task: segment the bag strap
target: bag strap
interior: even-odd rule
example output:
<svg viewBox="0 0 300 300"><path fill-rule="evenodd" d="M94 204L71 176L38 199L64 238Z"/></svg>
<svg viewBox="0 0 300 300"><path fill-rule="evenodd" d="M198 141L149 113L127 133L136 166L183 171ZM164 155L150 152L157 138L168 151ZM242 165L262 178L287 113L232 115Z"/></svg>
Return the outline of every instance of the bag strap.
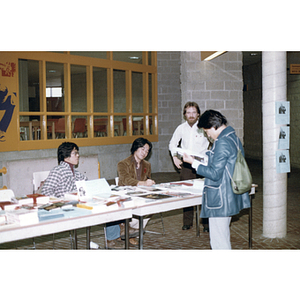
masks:
<svg viewBox="0 0 300 300"><path fill-rule="evenodd" d="M229 176L231 180L234 185L234 188L238 187L237 186L230 173L228 169L227 164L225 167ZM240 147L239 149L238 136L237 139L237 144L234 140L234 139L229 136L227 137L229 138L233 141L236 146L238 151L239 151Z"/></svg>
<svg viewBox="0 0 300 300"><path fill-rule="evenodd" d="M234 141L234 139L229 136L227 137L229 138L233 141L236 146L238 150L240 149L239 147L238 136L237 138L237 142Z"/></svg>

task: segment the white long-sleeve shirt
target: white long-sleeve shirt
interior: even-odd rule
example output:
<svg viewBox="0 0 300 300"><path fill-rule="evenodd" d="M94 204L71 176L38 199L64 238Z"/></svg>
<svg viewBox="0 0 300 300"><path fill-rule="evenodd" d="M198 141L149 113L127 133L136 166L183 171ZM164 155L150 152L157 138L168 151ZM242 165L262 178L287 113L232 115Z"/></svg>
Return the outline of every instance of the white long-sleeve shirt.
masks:
<svg viewBox="0 0 300 300"><path fill-rule="evenodd" d="M197 126L197 122L191 127L186 120L185 122L179 125L174 132L172 137L169 143L169 149L173 157L177 153L176 149L180 140L181 140L181 148L189 150L196 154L201 154L207 150L209 143L208 139L205 137L203 129L199 129Z"/></svg>

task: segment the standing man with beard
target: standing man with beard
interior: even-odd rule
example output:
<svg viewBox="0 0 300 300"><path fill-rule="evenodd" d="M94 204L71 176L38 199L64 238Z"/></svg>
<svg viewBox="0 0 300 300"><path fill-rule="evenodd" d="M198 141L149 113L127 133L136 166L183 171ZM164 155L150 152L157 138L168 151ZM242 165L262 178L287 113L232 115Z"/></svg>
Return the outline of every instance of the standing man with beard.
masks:
<svg viewBox="0 0 300 300"><path fill-rule="evenodd" d="M203 154L207 150L209 146L209 142L204 133L203 129L199 129L197 126L197 123L200 116L200 109L197 103L193 102L187 102L184 107L183 112L184 118L186 121L178 126L174 132L169 144L169 149L173 158L173 161L176 167L181 170L180 173L180 180L184 180L193 179L197 178L197 174L190 164L185 162L178 158L176 149L180 143L181 148L189 150L196 154ZM183 208L183 225L182 230L186 230L190 229L193 225L194 211L194 207ZM208 224L207 219L203 219L202 222L204 226L204 231L208 233Z"/></svg>

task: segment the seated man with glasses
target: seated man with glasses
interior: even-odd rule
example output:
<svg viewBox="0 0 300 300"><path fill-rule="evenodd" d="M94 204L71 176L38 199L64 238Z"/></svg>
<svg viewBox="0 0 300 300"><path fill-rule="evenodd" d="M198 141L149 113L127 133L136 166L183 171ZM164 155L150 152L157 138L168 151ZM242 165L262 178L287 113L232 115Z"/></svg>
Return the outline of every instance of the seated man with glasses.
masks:
<svg viewBox="0 0 300 300"><path fill-rule="evenodd" d="M55 166L50 172L41 190L41 194L48 196L53 196L58 198L63 197L67 193L76 191L77 189L75 181L87 180L87 177L74 168L79 162L79 147L75 143L67 142L63 142L58 148L57 154L58 160L58 166Z"/></svg>
<svg viewBox="0 0 300 300"><path fill-rule="evenodd" d="M58 166L55 166L50 172L41 190L41 194L48 196L53 196L58 198L63 197L67 193L77 191L76 181L87 180L89 179L85 175L80 173L75 167L79 162L79 147L75 143L67 142L63 142L58 148L57 157L58 155ZM116 232L120 233L120 229L119 225L114 225L109 229L112 233Z"/></svg>

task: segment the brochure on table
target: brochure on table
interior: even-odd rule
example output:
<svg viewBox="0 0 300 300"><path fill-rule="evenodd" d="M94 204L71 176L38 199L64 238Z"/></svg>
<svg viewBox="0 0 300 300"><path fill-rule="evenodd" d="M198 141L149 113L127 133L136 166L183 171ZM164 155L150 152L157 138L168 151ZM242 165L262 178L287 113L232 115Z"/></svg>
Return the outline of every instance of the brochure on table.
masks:
<svg viewBox="0 0 300 300"><path fill-rule="evenodd" d="M148 203L155 202L160 202L167 201L171 199L182 198L202 194L204 183L204 179L194 179L196 180L181 181L172 183L164 183L151 186L137 186L139 187L125 186L113 187L112 190L115 194L119 195L123 195L125 197L130 197L133 201L135 206L139 206L144 205Z"/></svg>
<svg viewBox="0 0 300 300"><path fill-rule="evenodd" d="M105 178L101 178L101 179L90 180L86 181L76 181L77 190L78 194L78 197L80 201L87 201L91 199L96 196L104 198L109 198L111 195L111 189L108 183Z"/></svg>

